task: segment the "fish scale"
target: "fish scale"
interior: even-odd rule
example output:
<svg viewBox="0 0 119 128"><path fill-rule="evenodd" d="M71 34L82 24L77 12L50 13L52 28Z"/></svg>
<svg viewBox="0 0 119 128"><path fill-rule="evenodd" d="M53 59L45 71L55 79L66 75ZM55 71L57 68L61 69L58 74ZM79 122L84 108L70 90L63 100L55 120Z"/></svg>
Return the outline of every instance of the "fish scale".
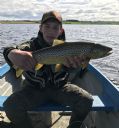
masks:
<svg viewBox="0 0 119 128"><path fill-rule="evenodd" d="M41 49L37 51L32 53L34 60L35 58L38 64L35 67L35 76L37 73L37 69L38 71L41 67L42 69L43 64L56 64L55 71L60 71L61 67L62 67L61 64L65 63L65 59L66 57L79 56L83 55L84 56L88 58L95 59L101 58L106 56L112 53L110 52L112 49L112 48L102 45L93 43L85 42L65 42L61 40L54 40L53 45L53 46L47 48ZM20 77L24 70L19 68L14 65L13 66L16 71L16 77ZM84 67L85 67L85 65L81 65Z"/></svg>
<svg viewBox="0 0 119 128"><path fill-rule="evenodd" d="M89 53L91 49L91 47L82 47L81 45L77 45L77 43L70 44L72 43L68 44L69 43L61 45L60 45L56 47L56 46L51 47L43 49L33 53L33 56L38 56L43 58L44 57L51 57L55 56L59 57L64 56L69 56L83 54Z"/></svg>
<svg viewBox="0 0 119 128"><path fill-rule="evenodd" d="M82 55L89 58L94 59L96 59L104 57L110 54L109 52L113 49L111 48L103 45L87 42L65 42L65 43L45 48L42 49L32 53L33 57L38 63L45 64L55 64L59 63L62 64L66 62L64 62L66 57L78 56L82 56Z"/></svg>

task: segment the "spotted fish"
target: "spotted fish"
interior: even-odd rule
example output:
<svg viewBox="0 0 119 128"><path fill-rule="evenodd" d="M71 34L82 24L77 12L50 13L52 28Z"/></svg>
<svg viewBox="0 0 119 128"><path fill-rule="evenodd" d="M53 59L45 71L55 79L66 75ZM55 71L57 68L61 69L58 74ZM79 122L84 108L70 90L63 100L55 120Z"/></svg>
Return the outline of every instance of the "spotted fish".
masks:
<svg viewBox="0 0 119 128"><path fill-rule="evenodd" d="M36 65L35 69L36 71L40 69L43 65L44 64L56 64L56 71L60 69L61 68L61 64L64 64L65 62L65 58L68 57L79 56L83 56L87 58L94 59L102 58L103 57L107 56L111 54L112 48L102 45L89 42L66 42L59 40L54 40L53 45L53 46L41 49L32 53L33 58L36 60L38 64ZM16 68L16 76L19 77L23 72L23 70L19 68Z"/></svg>
<svg viewBox="0 0 119 128"><path fill-rule="evenodd" d="M83 56L87 58L96 59L104 57L110 55L111 53L112 48L99 44L92 43L88 42L67 42L53 46L41 49L32 53L33 57L38 63L43 64L64 64L65 62L66 57L79 56Z"/></svg>

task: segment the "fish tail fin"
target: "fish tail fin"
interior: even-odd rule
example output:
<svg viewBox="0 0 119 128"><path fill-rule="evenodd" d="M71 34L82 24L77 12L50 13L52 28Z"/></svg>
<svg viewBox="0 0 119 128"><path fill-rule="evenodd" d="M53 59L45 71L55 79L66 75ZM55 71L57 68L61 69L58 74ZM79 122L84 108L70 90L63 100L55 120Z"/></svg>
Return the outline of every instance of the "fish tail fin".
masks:
<svg viewBox="0 0 119 128"><path fill-rule="evenodd" d="M18 66L13 65L13 67L16 71L16 77L18 78L22 75L24 70L20 68L16 67Z"/></svg>

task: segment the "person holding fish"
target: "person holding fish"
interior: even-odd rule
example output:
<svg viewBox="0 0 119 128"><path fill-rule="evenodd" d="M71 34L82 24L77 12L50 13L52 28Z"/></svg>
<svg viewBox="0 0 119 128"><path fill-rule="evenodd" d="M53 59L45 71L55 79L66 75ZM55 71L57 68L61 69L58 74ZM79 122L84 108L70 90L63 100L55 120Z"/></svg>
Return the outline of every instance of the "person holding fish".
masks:
<svg viewBox="0 0 119 128"><path fill-rule="evenodd" d="M64 62L63 64L40 64L40 59L38 62L36 58L34 58L36 52L45 48L54 47L54 45L58 45L58 43L64 43L65 39L65 32L62 25L62 18L59 12L55 11L50 11L45 13L44 12L39 29L38 35L36 38L32 38L31 40L21 44L21 45L14 47L9 47L5 48L3 53L4 57L7 62L16 72L21 70L22 68L22 72L25 78L23 85L24 83L24 85L19 91L15 92L10 96L8 98L4 103L4 105L5 111L7 116L10 120L12 122L11 127L16 128L33 128L31 120L27 113L27 110L31 110L39 105L49 101L55 102L64 105L68 105L72 107L72 113L68 128L79 128L81 127L83 122L90 111L92 106L93 99L90 93L89 93L73 83L70 79L71 71L79 69L82 65L86 68L90 60L90 57L80 56L65 57ZM54 41L55 39L59 39L61 41ZM20 77L20 75L17 76Z"/></svg>

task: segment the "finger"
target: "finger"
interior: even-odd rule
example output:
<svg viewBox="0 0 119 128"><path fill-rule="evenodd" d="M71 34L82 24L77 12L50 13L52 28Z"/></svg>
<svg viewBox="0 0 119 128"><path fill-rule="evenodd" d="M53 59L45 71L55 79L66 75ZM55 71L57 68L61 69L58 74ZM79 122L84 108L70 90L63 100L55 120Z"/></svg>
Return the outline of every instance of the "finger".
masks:
<svg viewBox="0 0 119 128"><path fill-rule="evenodd" d="M36 62L32 57L29 62L31 66L32 69L34 69L37 63Z"/></svg>
<svg viewBox="0 0 119 128"><path fill-rule="evenodd" d="M27 71L31 69L30 64L28 63L26 63L23 67L24 70Z"/></svg>
<svg viewBox="0 0 119 128"><path fill-rule="evenodd" d="M73 58L76 60L74 60L77 67L79 67L80 66L82 61L81 58L82 57L76 56Z"/></svg>
<svg viewBox="0 0 119 128"><path fill-rule="evenodd" d="M26 67L27 65L26 69L29 70L33 70L35 68L36 62L33 58L31 53L29 53L29 57L27 59L27 63Z"/></svg>
<svg viewBox="0 0 119 128"><path fill-rule="evenodd" d="M82 67L83 69L87 67L89 63L89 60L91 59L87 59L87 60L82 61Z"/></svg>
<svg viewBox="0 0 119 128"><path fill-rule="evenodd" d="M90 58L88 58L84 56L76 56L74 62L75 60L75 62L77 65L77 67L81 66L82 67L86 67L88 65Z"/></svg>
<svg viewBox="0 0 119 128"><path fill-rule="evenodd" d="M74 65L73 58L71 57L67 57L65 62L67 63L65 63L67 67L71 68L75 66Z"/></svg>
<svg viewBox="0 0 119 128"><path fill-rule="evenodd" d="M63 64L67 67L71 67L71 64L69 58L65 58L65 63Z"/></svg>
<svg viewBox="0 0 119 128"><path fill-rule="evenodd" d="M23 69L26 71L31 70L33 68L32 63L29 57L28 59L27 57L26 61L23 62Z"/></svg>
<svg viewBox="0 0 119 128"><path fill-rule="evenodd" d="M69 63L70 67L75 68L77 68L77 61L75 57L74 56L69 58Z"/></svg>

